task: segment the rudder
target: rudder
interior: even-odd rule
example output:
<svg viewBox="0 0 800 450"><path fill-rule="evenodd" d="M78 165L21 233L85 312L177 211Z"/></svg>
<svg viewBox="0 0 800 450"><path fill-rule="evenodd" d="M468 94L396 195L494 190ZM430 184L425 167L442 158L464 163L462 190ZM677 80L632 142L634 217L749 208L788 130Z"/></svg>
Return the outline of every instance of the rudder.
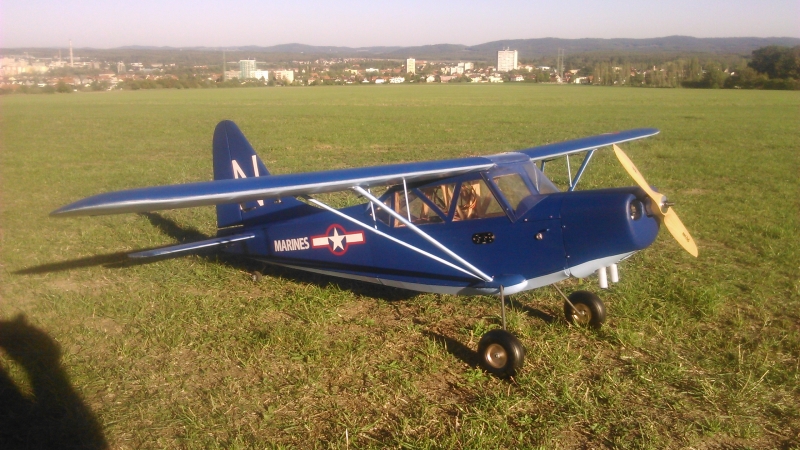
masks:
<svg viewBox="0 0 800 450"><path fill-rule="evenodd" d="M216 127L213 139L213 158L214 180L246 178L271 175L268 170L236 124L229 120L223 120ZM218 229L240 225L248 220L304 204L293 198L287 198L277 203L271 200L261 200L239 204L221 204L216 207Z"/></svg>

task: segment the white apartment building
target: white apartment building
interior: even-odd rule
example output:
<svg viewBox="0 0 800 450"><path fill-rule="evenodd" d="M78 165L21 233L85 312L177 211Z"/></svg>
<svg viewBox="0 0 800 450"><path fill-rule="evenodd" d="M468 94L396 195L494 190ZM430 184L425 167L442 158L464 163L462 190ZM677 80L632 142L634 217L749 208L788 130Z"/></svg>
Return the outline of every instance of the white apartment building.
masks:
<svg viewBox="0 0 800 450"><path fill-rule="evenodd" d="M409 73L416 74L415 62L415 58L409 58L408 57L406 66L407 68L406 73Z"/></svg>
<svg viewBox="0 0 800 450"><path fill-rule="evenodd" d="M255 70L254 69L252 78L259 80L262 78L265 80L269 80L268 71L266 70Z"/></svg>
<svg viewBox="0 0 800 450"><path fill-rule="evenodd" d="M289 83L293 83L294 79L294 74L293 70L276 70L275 72L274 70L276 80L284 80Z"/></svg>
<svg viewBox="0 0 800 450"><path fill-rule="evenodd" d="M516 70L518 67L518 54L517 50L511 50L508 49L504 50L498 51L498 61L497 72L508 72L512 70Z"/></svg>
<svg viewBox="0 0 800 450"><path fill-rule="evenodd" d="M256 60L240 60L239 62L241 79L246 79L255 78L254 73L256 70Z"/></svg>

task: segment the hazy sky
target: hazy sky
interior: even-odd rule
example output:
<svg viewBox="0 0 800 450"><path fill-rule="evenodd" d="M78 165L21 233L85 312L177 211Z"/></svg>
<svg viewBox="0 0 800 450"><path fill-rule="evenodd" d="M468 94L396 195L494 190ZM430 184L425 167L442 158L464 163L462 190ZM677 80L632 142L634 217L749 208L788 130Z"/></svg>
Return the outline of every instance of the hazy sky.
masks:
<svg viewBox="0 0 800 450"><path fill-rule="evenodd" d="M333 0L309 2L253 0L224 1L218 0L136 0L121 2L110 0L0 0L0 47L66 47L71 38L75 47L109 48L127 45L180 46L209 46L216 47L250 45L266 46L296 42L312 45L351 46L408 46L445 43L472 45L496 40L550 37L569 38L637 38L685 35L700 37L800 37L800 0L624 0L550 0L546 1L496 0L471 1L403 0Z"/></svg>

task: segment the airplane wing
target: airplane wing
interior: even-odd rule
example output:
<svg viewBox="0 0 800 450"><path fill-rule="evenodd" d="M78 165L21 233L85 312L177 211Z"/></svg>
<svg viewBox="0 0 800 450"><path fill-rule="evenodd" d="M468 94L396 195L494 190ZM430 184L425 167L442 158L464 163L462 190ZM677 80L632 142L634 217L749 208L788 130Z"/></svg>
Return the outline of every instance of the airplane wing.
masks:
<svg viewBox="0 0 800 450"><path fill-rule="evenodd" d="M340 191L357 186L368 187L402 183L403 179L412 182L441 179L466 173L488 169L494 166L494 162L482 156L452 160L410 163L329 171L265 176L142 188L101 194L83 199L55 210L50 215L59 217L129 213L252 201Z"/></svg>
<svg viewBox="0 0 800 450"><path fill-rule="evenodd" d="M535 147L517 151L528 156L533 160L548 160L563 156L608 146L645 138L653 136L661 132L657 129L653 128L643 128L605 134Z"/></svg>
<svg viewBox="0 0 800 450"><path fill-rule="evenodd" d="M233 203L342 191L357 186L365 188L407 182L431 181L488 169L496 165L492 159L483 156L451 160L422 162L316 172L265 176L142 188L101 194L83 199L55 210L49 215L62 217L129 213ZM656 135L659 130L647 128L601 135L516 151L535 160L546 160L570 154Z"/></svg>

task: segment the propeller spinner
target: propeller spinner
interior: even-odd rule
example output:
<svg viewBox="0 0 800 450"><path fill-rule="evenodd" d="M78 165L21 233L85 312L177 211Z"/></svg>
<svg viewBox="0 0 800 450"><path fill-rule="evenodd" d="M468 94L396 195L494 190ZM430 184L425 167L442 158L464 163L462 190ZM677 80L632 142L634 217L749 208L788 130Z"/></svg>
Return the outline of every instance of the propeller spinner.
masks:
<svg viewBox="0 0 800 450"><path fill-rule="evenodd" d="M672 235L684 249L692 255L698 257L698 249L693 239L686 228L672 208L672 204L668 202L666 196L657 192L652 189L630 159L617 145L613 145L614 152L622 165L635 182L639 185L652 200L653 212L666 227Z"/></svg>

